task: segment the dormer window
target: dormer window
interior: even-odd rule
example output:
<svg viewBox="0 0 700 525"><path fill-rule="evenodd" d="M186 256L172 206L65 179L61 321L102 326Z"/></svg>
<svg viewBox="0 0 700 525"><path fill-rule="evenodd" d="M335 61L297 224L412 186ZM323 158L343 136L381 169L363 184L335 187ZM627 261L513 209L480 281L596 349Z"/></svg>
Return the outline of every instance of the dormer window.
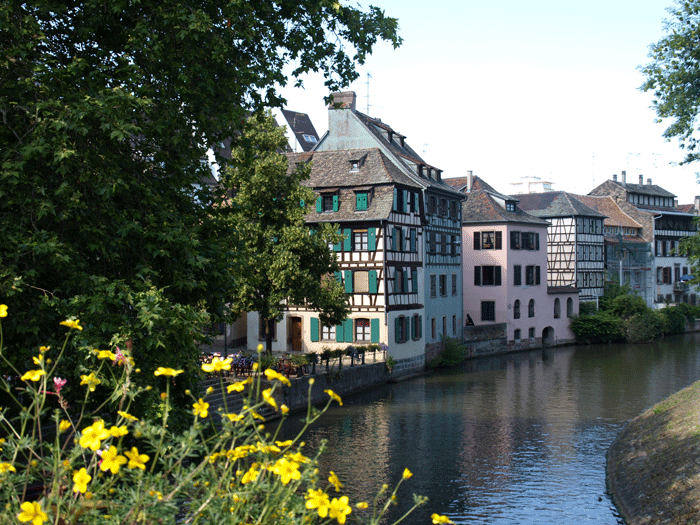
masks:
<svg viewBox="0 0 700 525"><path fill-rule="evenodd" d="M350 164L350 172L358 172L363 163L366 156L366 154L356 155L350 157L348 160Z"/></svg>
<svg viewBox="0 0 700 525"><path fill-rule="evenodd" d="M314 143L314 144L318 142L317 138L315 136L306 134L302 134L303 139L307 142L310 143Z"/></svg>
<svg viewBox="0 0 700 525"><path fill-rule="evenodd" d="M350 160L351 166L351 167L350 171L354 172L359 171L359 164L360 164L358 160L352 160L351 162Z"/></svg>
<svg viewBox="0 0 700 525"><path fill-rule="evenodd" d="M358 192L356 195L356 211L363 211L368 209L368 205L369 197L368 192Z"/></svg>
<svg viewBox="0 0 700 525"><path fill-rule="evenodd" d="M506 211L509 212L515 212L516 210L516 205L514 201L506 201Z"/></svg>
<svg viewBox="0 0 700 525"><path fill-rule="evenodd" d="M339 196L337 192L333 193L325 193L317 198L316 206L316 210L318 213L335 212L339 211Z"/></svg>

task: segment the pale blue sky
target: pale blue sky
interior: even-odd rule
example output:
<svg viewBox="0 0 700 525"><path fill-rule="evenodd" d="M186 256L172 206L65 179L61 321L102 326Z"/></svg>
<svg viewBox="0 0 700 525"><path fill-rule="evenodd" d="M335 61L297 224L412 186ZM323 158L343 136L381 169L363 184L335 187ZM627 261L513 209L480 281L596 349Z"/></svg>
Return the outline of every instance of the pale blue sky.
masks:
<svg viewBox="0 0 700 525"><path fill-rule="evenodd" d="M388 44L380 44L364 66L359 67L362 77L349 88L358 93L358 109L367 112L366 72L372 75L369 86L369 112L407 136L408 143L430 163L443 170L445 177L464 176L469 169L506 194L522 176L535 176L554 182L554 189L586 194L603 181L626 169L628 182L637 182L640 173L678 196L680 203L690 203L700 191L694 175L700 166L679 167L669 164L683 157L676 143L667 143L661 136L666 126L654 122L650 96L637 90L644 79L637 67L648 62L648 46L661 38L670 0L572 2L540 0L526 2L509 0L493 3L465 1L378 0L373 3L398 19L404 45L395 51ZM289 109L308 113L320 135L327 129L327 112L323 103L324 88L321 77L307 77L304 90L285 89Z"/></svg>

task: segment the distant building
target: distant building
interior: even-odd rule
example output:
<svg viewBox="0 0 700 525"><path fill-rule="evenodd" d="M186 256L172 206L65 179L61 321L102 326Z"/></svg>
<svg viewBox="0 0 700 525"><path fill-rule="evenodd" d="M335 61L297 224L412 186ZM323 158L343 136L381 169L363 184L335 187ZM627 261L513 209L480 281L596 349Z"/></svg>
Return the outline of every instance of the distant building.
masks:
<svg viewBox="0 0 700 525"><path fill-rule="evenodd" d="M308 115L304 113L283 109L282 113L291 133L289 139L292 152L298 152L299 148L304 152L310 151L316 146L319 141L319 137Z"/></svg>
<svg viewBox="0 0 700 525"><path fill-rule="evenodd" d="M515 195L534 193L540 193L554 191L552 187L552 181L547 181L535 176L525 176L521 178L520 182L512 183L510 185L511 193Z"/></svg>

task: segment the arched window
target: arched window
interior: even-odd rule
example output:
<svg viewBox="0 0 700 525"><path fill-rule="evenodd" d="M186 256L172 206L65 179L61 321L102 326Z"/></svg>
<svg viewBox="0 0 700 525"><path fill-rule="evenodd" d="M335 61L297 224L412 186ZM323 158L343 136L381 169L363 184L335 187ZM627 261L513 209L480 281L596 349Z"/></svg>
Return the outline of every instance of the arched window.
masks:
<svg viewBox="0 0 700 525"><path fill-rule="evenodd" d="M516 319L520 319L521 314L520 309L520 302L519 300L515 300L513 306L513 318Z"/></svg>
<svg viewBox="0 0 700 525"><path fill-rule="evenodd" d="M560 318L561 312L560 298L555 298L554 307L554 318Z"/></svg>
<svg viewBox="0 0 700 525"><path fill-rule="evenodd" d="M570 296L567 300L567 317L572 317L570 316L574 315L573 310L573 301L571 297Z"/></svg>
<svg viewBox="0 0 700 525"><path fill-rule="evenodd" d="M533 317L535 316L535 303L534 299L532 299L529 301L528 308L528 317L532 318Z"/></svg>

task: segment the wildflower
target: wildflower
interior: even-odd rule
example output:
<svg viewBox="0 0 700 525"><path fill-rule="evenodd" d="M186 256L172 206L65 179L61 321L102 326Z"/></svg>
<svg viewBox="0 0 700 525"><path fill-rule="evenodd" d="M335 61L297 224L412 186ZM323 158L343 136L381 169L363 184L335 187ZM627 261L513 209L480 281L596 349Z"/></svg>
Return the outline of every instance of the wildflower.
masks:
<svg viewBox="0 0 700 525"><path fill-rule="evenodd" d="M324 392L329 395L331 399L337 401L341 407L343 404L341 397L330 389L325 389Z"/></svg>
<svg viewBox="0 0 700 525"><path fill-rule="evenodd" d="M88 375L81 375L81 381L80 385L87 385L90 392L94 392L97 385L101 383L100 379L97 378L93 372Z"/></svg>
<svg viewBox="0 0 700 525"><path fill-rule="evenodd" d="M404 473L403 471L402 477L404 480L408 479L413 476L409 469L405 468Z"/></svg>
<svg viewBox="0 0 700 525"><path fill-rule="evenodd" d="M5 438L0 438L0 451L2 451L2 445L6 442Z"/></svg>
<svg viewBox="0 0 700 525"><path fill-rule="evenodd" d="M258 477L259 471L257 468L258 464L254 463L250 468L243 476L241 479L241 484L246 484L253 481Z"/></svg>
<svg viewBox="0 0 700 525"><path fill-rule="evenodd" d="M23 381L31 381L35 382L39 381L41 377L45 374L45 370L31 370L23 374L20 379Z"/></svg>
<svg viewBox="0 0 700 525"><path fill-rule="evenodd" d="M258 344L257 349L258 352L262 352L263 348L263 345L262 344Z"/></svg>
<svg viewBox="0 0 700 525"><path fill-rule="evenodd" d="M109 430L110 435L113 437L118 438L122 436L128 435L128 431L126 425L121 425L123 426L112 426Z"/></svg>
<svg viewBox="0 0 700 525"><path fill-rule="evenodd" d="M262 394L264 401L270 405L271 405L276 411L278 407L276 402L273 396L272 395L272 388L268 388L263 391Z"/></svg>
<svg viewBox="0 0 700 525"><path fill-rule="evenodd" d="M308 381L308 383L310 386L314 384L315 383L315 379L314 378L310 378Z"/></svg>
<svg viewBox="0 0 700 525"><path fill-rule="evenodd" d="M130 364L132 367L134 364L133 359L127 356L121 351L119 347L115 347L116 351L113 360L113 364L121 365Z"/></svg>
<svg viewBox="0 0 700 525"><path fill-rule="evenodd" d="M37 357L32 356L33 363L36 365L41 365L43 361L43 355L40 355Z"/></svg>
<svg viewBox="0 0 700 525"><path fill-rule="evenodd" d="M174 377L184 372L184 370L176 370L172 368L163 367L159 367L155 370L154 375L157 376L161 376L161 375Z"/></svg>
<svg viewBox="0 0 700 525"><path fill-rule="evenodd" d="M246 379L246 380L233 383L231 385L227 386L227 392L230 393L234 391L238 392L242 392L244 389L246 384L253 382L251 378Z"/></svg>
<svg viewBox="0 0 700 525"><path fill-rule="evenodd" d="M108 359L112 361L116 361L116 355L112 352L109 350L96 350L97 358L100 359Z"/></svg>
<svg viewBox="0 0 700 525"><path fill-rule="evenodd" d="M149 495L155 497L159 500L162 500L162 496L163 497L161 492L153 490L149 490Z"/></svg>
<svg viewBox="0 0 700 525"><path fill-rule="evenodd" d="M104 423L102 420L98 420L89 427L84 428L79 443L82 448L88 448L96 452L101 446L101 441L107 439L110 435L109 431L104 428Z"/></svg>
<svg viewBox="0 0 700 525"><path fill-rule="evenodd" d="M279 447L287 447L292 445L294 441L290 440L285 440L287 441L275 441L275 445L276 445Z"/></svg>
<svg viewBox="0 0 700 525"><path fill-rule="evenodd" d="M102 460L100 464L100 470L105 471L110 470L112 474L116 474L119 470L121 466L127 463L127 459L123 456L119 455L116 446L110 446L108 450L103 452L101 456Z"/></svg>
<svg viewBox="0 0 700 525"><path fill-rule="evenodd" d="M346 516L352 512L352 509L348 503L349 499L347 496L342 496L340 499L334 498L333 499L330 504L329 515L331 519L335 518L340 525L344 524L346 520Z"/></svg>
<svg viewBox="0 0 700 525"><path fill-rule="evenodd" d="M194 415L199 417L206 418L208 414L209 403L205 402L200 397L198 401L192 405L194 410L193 411Z"/></svg>
<svg viewBox="0 0 700 525"><path fill-rule="evenodd" d="M242 419L243 421L244 415L242 414L238 415L236 414L223 414L232 422L240 422Z"/></svg>
<svg viewBox="0 0 700 525"><path fill-rule="evenodd" d="M39 503L35 501L33 502L23 502L20 507L22 512L16 516L20 522L26 523L31 521L33 525L42 525L48 518L47 514L43 512Z"/></svg>
<svg viewBox="0 0 700 525"><path fill-rule="evenodd" d="M439 515L435 513L431 515L432 522L434 525L447 524L453 524L453 522L446 517L448 516L440 515Z"/></svg>
<svg viewBox="0 0 700 525"><path fill-rule="evenodd" d="M231 368L232 358L230 358L223 360L219 358L214 358L211 363L203 363L201 366L202 370L209 373L223 371L221 370L229 371Z"/></svg>
<svg viewBox="0 0 700 525"><path fill-rule="evenodd" d="M82 332L83 328L79 323L79 319L74 319L76 320L67 320L60 322L60 326L61 325L68 327L72 329L76 329Z"/></svg>
<svg viewBox="0 0 700 525"><path fill-rule="evenodd" d="M44 353L50 350L51 347L49 346L40 346L39 351L42 353Z"/></svg>
<svg viewBox="0 0 700 525"><path fill-rule="evenodd" d="M8 317L7 316L7 311L8 309L7 305L4 304L0 304L0 318Z"/></svg>
<svg viewBox="0 0 700 525"><path fill-rule="evenodd" d="M78 471L74 471L73 476L74 485L73 488L73 492L78 492L84 494L87 490L87 484L91 481L92 477L88 473L84 467Z"/></svg>
<svg viewBox="0 0 700 525"><path fill-rule="evenodd" d="M135 417L128 413L124 411L117 411L118 415L125 419L129 421L138 421L138 418Z"/></svg>
<svg viewBox="0 0 700 525"><path fill-rule="evenodd" d="M0 474L4 474L7 472L16 472L15 468L12 464L4 462L0 464Z"/></svg>
<svg viewBox="0 0 700 525"><path fill-rule="evenodd" d="M335 487L335 491L338 492L342 489L343 486L336 474L332 471L330 471L330 475L328 479L329 483L330 483Z"/></svg>
<svg viewBox="0 0 700 525"><path fill-rule="evenodd" d="M54 386L57 394L60 394L60 392L62 388L67 382L67 380L59 377L54 377L53 380Z"/></svg>
<svg viewBox="0 0 700 525"><path fill-rule="evenodd" d="M289 407L286 406L288 405L282 404L280 407L280 411L281 411L283 415L285 415L289 413Z"/></svg>
<svg viewBox="0 0 700 525"><path fill-rule="evenodd" d="M268 380L277 380L286 385L287 386L291 386L291 382L288 378L276 371L268 368L264 372Z"/></svg>
<svg viewBox="0 0 700 525"><path fill-rule="evenodd" d="M166 400L168 396L167 392L162 392L160 393L160 397L162 400Z"/></svg>
<svg viewBox="0 0 700 525"><path fill-rule="evenodd" d="M273 466L270 470L281 477L281 482L285 485L289 483L292 479L299 480L302 474L299 471L299 464L295 462L291 462L284 458L280 458Z"/></svg>
<svg viewBox="0 0 700 525"><path fill-rule="evenodd" d="M316 509L320 518L327 518L330 506L330 502L328 496L322 489L309 489L305 497L306 501L305 505L307 509Z"/></svg>
<svg viewBox="0 0 700 525"><path fill-rule="evenodd" d="M61 433L71 428L71 422L67 420L61 420L59 423L59 432Z"/></svg>
<svg viewBox="0 0 700 525"><path fill-rule="evenodd" d="M125 456L129 459L127 467L130 469L135 469L137 468L145 471L145 463L150 459L148 455L144 454L139 454L137 447L132 447L131 451L126 451Z"/></svg>
<svg viewBox="0 0 700 525"><path fill-rule="evenodd" d="M358 502L355 506L359 509L367 509L369 506L368 502Z"/></svg>

